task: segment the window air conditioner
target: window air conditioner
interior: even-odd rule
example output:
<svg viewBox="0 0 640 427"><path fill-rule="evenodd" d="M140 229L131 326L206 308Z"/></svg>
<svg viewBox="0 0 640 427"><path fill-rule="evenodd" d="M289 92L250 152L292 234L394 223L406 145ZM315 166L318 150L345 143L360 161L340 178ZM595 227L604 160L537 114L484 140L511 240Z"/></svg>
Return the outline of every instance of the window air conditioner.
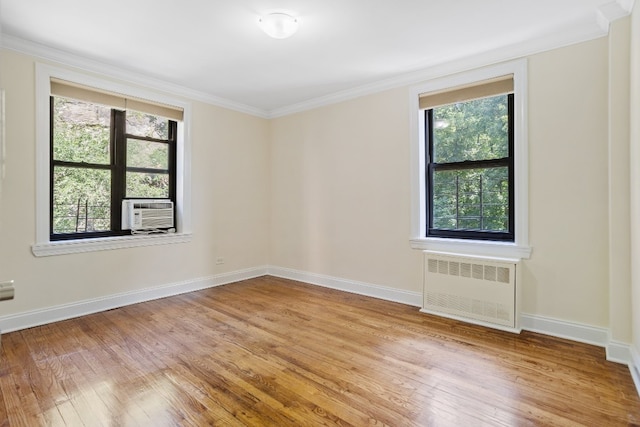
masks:
<svg viewBox="0 0 640 427"><path fill-rule="evenodd" d="M122 230L148 230L174 228L174 205L172 201L167 199L129 199L123 200L122 207Z"/></svg>

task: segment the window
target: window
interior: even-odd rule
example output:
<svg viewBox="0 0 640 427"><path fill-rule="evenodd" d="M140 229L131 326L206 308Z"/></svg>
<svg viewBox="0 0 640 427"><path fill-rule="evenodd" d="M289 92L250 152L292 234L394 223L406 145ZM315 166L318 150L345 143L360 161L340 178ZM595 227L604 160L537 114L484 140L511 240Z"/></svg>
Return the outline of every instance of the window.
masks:
<svg viewBox="0 0 640 427"><path fill-rule="evenodd" d="M426 236L474 239L514 241L513 194L513 107L514 95L511 93L458 102L430 108L424 111L428 146L427 151L427 185L428 203Z"/></svg>
<svg viewBox="0 0 640 427"><path fill-rule="evenodd" d="M175 200L175 162L177 122L159 116L131 110L120 110L61 96L51 96L51 119L52 123L51 142L52 151L51 164L51 240L84 238L130 234L130 230L121 230L121 201L126 198L159 198Z"/></svg>
<svg viewBox="0 0 640 427"><path fill-rule="evenodd" d="M528 161L527 138L527 67L526 60L518 60L431 80L411 88L411 175L412 179L411 244L414 249L428 250L470 255L510 258L530 258L531 249L528 244Z"/></svg>
<svg viewBox="0 0 640 427"><path fill-rule="evenodd" d="M180 99L139 87L44 64L36 64L36 242L32 248L34 255L43 256L191 241L190 188L190 147L189 134L190 104ZM173 200L175 209L175 232L159 235L132 235L129 230L122 230L122 200L131 199L157 198ZM129 81L136 81L136 76L128 76Z"/></svg>

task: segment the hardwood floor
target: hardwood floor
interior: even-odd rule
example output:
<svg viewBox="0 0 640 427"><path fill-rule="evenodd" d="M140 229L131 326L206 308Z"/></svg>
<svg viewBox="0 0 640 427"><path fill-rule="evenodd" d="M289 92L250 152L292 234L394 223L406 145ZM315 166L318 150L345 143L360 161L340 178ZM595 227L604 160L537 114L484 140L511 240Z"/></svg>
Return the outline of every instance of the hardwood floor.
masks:
<svg viewBox="0 0 640 427"><path fill-rule="evenodd" d="M0 426L170 426L174 425L275 426L339 425L344 426L577 426L640 425L640 402L627 367L605 361L604 349L526 332L519 336L418 313L416 308L271 277L264 277L220 287L145 303L3 335L0 363Z"/></svg>

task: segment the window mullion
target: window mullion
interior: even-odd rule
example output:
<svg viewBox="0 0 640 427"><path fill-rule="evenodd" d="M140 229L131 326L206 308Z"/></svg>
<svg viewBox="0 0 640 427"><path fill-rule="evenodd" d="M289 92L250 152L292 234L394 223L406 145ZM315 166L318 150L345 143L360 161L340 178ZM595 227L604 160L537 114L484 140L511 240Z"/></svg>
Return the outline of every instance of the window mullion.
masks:
<svg viewBox="0 0 640 427"><path fill-rule="evenodd" d="M126 167L126 172L137 172L141 173L160 174L170 174L170 169L165 169L149 168L139 167L130 166Z"/></svg>
<svg viewBox="0 0 640 427"><path fill-rule="evenodd" d="M508 134L509 166L508 170L509 188L509 233L515 237L515 185L516 187L515 178L515 94L509 94L507 98L508 102Z"/></svg>
<svg viewBox="0 0 640 427"><path fill-rule="evenodd" d="M113 109L112 114L112 159L112 193L111 208L112 230L120 232L122 225L122 214L121 205L126 193L126 138L125 133L126 119L125 112Z"/></svg>
<svg viewBox="0 0 640 427"><path fill-rule="evenodd" d="M509 156L505 158L488 160L466 161L462 162L440 163L432 163L434 170L454 170L477 169L487 169L497 167L508 167L512 164L512 160Z"/></svg>
<svg viewBox="0 0 640 427"><path fill-rule="evenodd" d="M177 196L176 190L177 186L177 122L173 121L169 121L169 178L170 182L169 187L169 198L175 202Z"/></svg>
<svg viewBox="0 0 640 427"><path fill-rule="evenodd" d="M425 110L425 127L426 125L425 134L427 139L426 160L427 169L426 176L426 184L428 205L427 214L427 230L433 229L433 197L434 193L433 184L433 176L434 170L432 161L433 157L433 109Z"/></svg>
<svg viewBox="0 0 640 427"><path fill-rule="evenodd" d="M54 231L54 204L55 200L54 195L54 178L55 174L54 167L55 163L54 158L54 107L54 96L49 96L49 134L50 138L49 143L49 215L49 238L52 238Z"/></svg>
<svg viewBox="0 0 640 427"><path fill-rule="evenodd" d="M110 170L113 166L110 164L100 164L81 162L73 162L57 160L52 161L53 166L64 167L82 168L87 169L97 169Z"/></svg>
<svg viewBox="0 0 640 427"><path fill-rule="evenodd" d="M131 134L125 133L125 137L130 139L134 139L136 140L152 142L161 143L169 143L170 141L171 140L150 137L135 135L136 134Z"/></svg>

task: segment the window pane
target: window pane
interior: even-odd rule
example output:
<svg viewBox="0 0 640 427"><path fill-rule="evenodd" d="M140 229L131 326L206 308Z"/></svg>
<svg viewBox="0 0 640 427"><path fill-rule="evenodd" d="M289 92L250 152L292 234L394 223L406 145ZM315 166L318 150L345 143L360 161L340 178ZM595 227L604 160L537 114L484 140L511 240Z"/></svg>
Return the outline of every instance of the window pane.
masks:
<svg viewBox="0 0 640 427"><path fill-rule="evenodd" d="M508 167L497 167L495 168L435 171L433 175L433 228L451 230L472 230L505 232L509 230L509 198Z"/></svg>
<svg viewBox="0 0 640 427"><path fill-rule="evenodd" d="M498 159L508 157L508 95L500 95L466 102L439 107L433 109L433 138L434 162L439 163Z"/></svg>
<svg viewBox="0 0 640 427"><path fill-rule="evenodd" d="M126 197L153 198L169 198L169 174L159 173L149 173L127 172L126 181Z"/></svg>
<svg viewBox="0 0 640 427"><path fill-rule="evenodd" d="M64 233L106 231L111 229L110 210L111 172L107 170L54 166L53 196L53 234Z"/></svg>
<svg viewBox="0 0 640 427"><path fill-rule="evenodd" d="M53 124L54 139L53 146L53 155L55 160L74 162L83 162L97 164L110 164L110 127L111 113L110 109L102 106L64 98L54 97Z"/></svg>
<svg viewBox="0 0 640 427"><path fill-rule="evenodd" d="M168 119L148 114L130 110L127 110L126 115L126 133L133 135L167 140L169 139L168 130Z"/></svg>
<svg viewBox="0 0 640 427"><path fill-rule="evenodd" d="M159 169L167 170L169 162L169 144L163 143L131 139L127 139L127 167L137 167Z"/></svg>

